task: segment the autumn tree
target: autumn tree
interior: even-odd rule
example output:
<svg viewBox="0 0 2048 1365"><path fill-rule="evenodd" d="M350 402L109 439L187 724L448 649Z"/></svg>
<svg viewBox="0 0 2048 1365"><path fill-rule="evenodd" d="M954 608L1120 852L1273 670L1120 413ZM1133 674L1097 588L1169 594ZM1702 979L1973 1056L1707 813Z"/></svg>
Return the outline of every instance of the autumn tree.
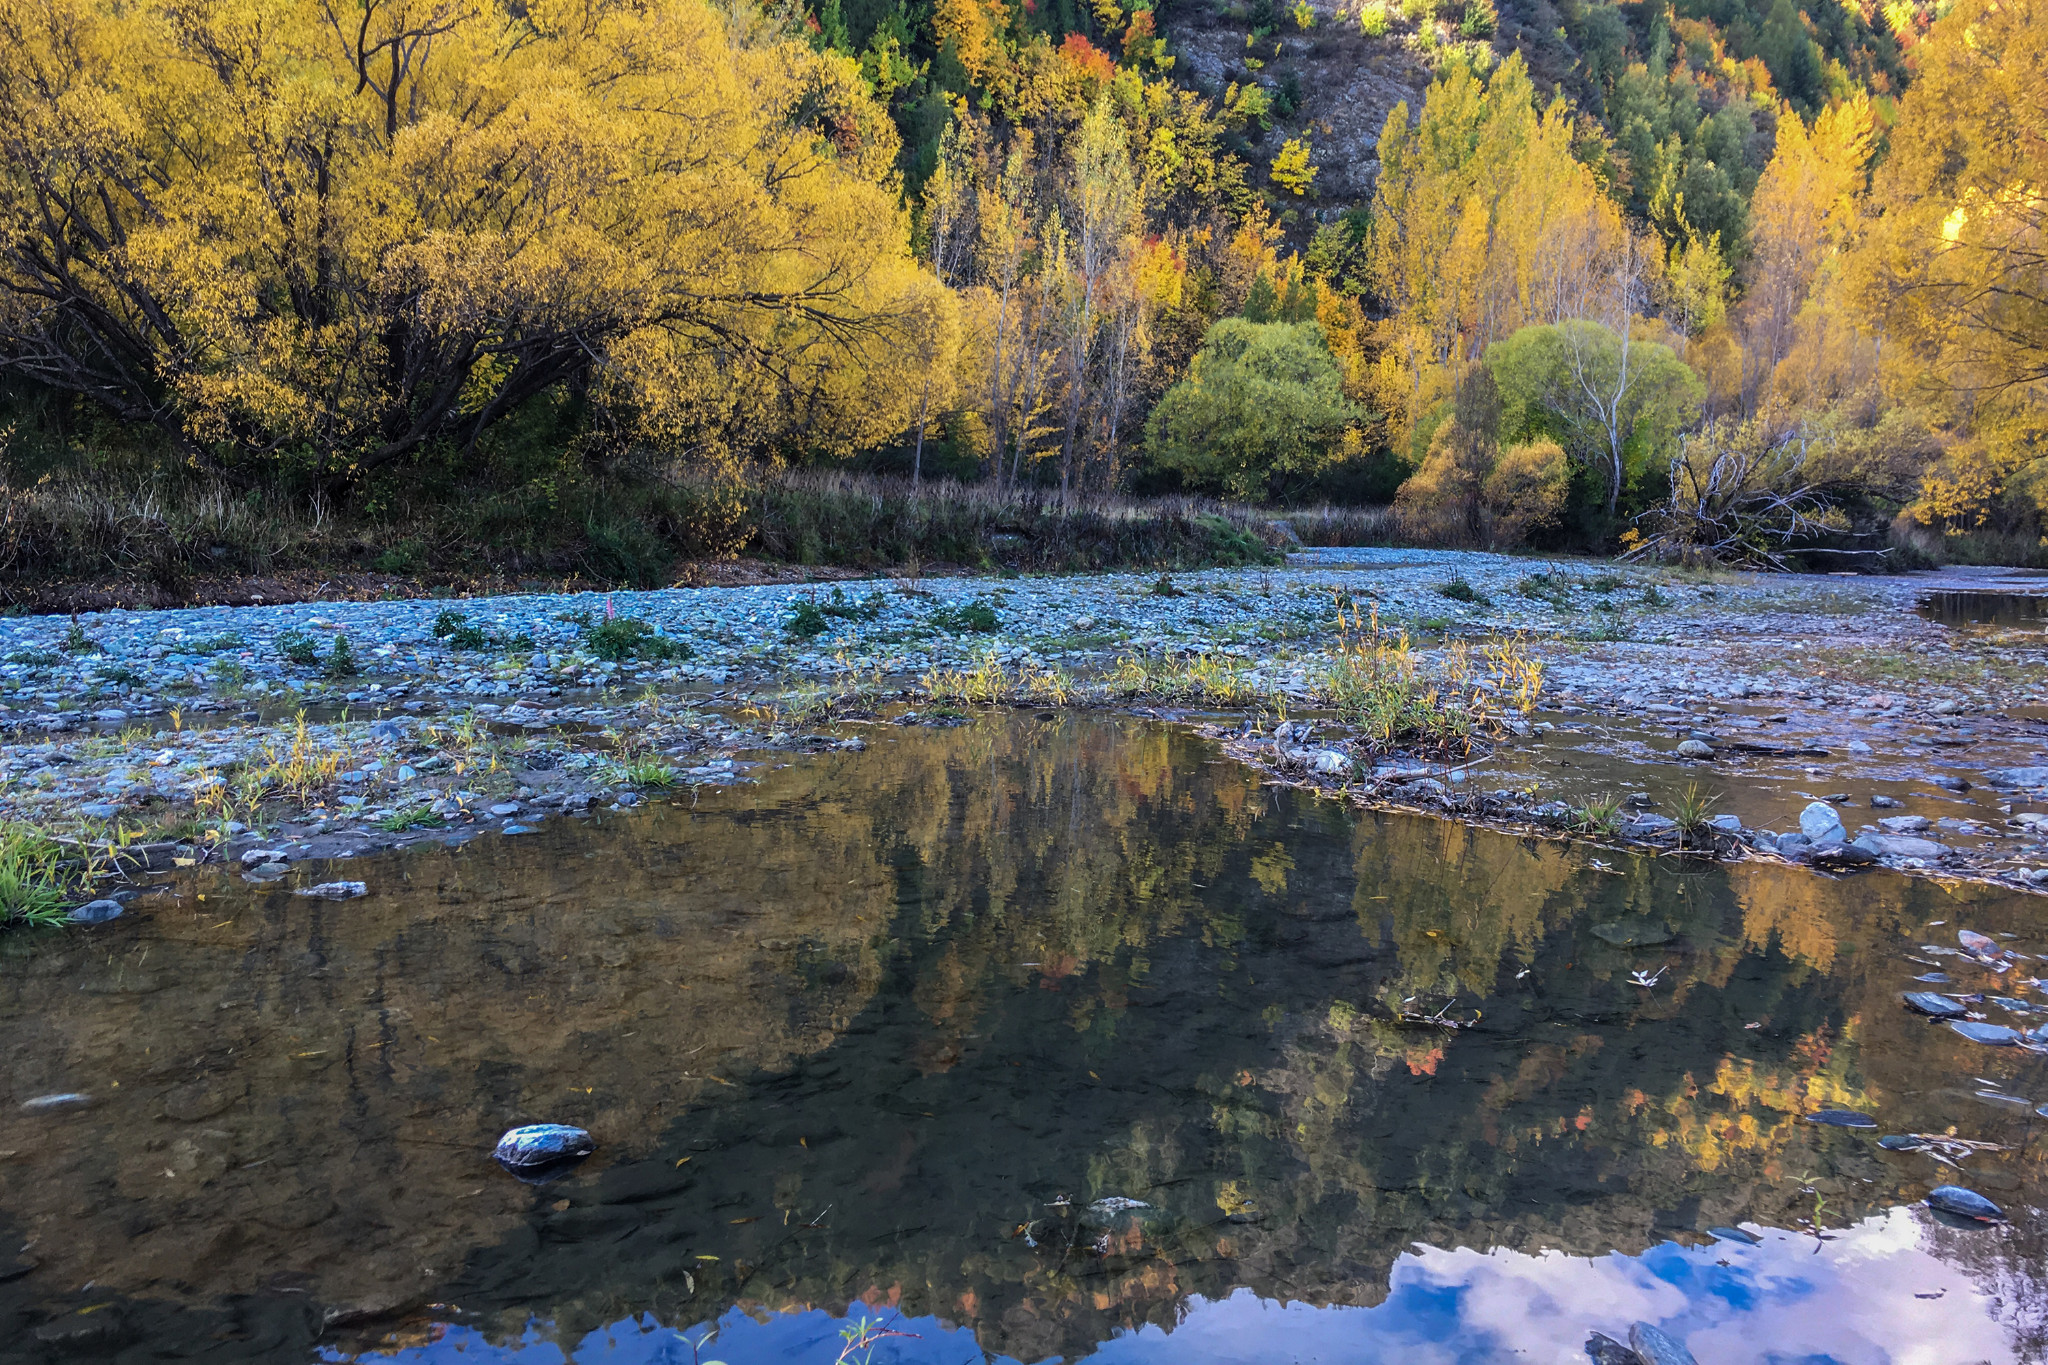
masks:
<svg viewBox="0 0 2048 1365"><path fill-rule="evenodd" d="M943 324L951 301L913 257L891 179L897 141L847 61L693 1L478 0L51 0L0 7L0 370L90 399L118 418L155 425L196 462L233 473L287 457L338 485L437 447L473 451L483 433L541 393L568 384L619 410L642 439L716 459L786 441L843 450L900 432L916 399L912 357Z"/></svg>
<svg viewBox="0 0 2048 1365"><path fill-rule="evenodd" d="M1958 527L1982 525L2008 487L2023 489L2028 507L2048 510L2048 487L2039 453L2048 437L2048 136L2039 113L2048 106L2048 14L2039 0L1960 0L1917 49L1918 79L1901 102L1888 156L1874 178L1870 227L1848 271L1855 300L1891 341L1895 393L1926 404L1951 430L1950 452L1927 476L1918 515Z"/></svg>

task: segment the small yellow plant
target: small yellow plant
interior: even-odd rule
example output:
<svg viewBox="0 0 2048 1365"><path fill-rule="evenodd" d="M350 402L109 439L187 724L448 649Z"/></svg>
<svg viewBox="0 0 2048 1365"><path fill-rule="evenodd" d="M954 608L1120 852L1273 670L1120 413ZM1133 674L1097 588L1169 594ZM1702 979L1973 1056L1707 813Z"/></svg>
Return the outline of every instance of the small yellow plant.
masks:
<svg viewBox="0 0 2048 1365"><path fill-rule="evenodd" d="M1011 674L991 649L972 670L932 668L919 679L918 691L930 701L979 706L1016 705L1064 705L1073 695L1073 680L1061 670L1026 664Z"/></svg>

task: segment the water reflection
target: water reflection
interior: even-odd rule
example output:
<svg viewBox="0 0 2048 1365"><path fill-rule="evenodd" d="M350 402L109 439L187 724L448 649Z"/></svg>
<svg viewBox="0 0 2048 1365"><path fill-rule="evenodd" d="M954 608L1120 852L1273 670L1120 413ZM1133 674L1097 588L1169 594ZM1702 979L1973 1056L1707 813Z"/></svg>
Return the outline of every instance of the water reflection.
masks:
<svg viewBox="0 0 2048 1365"><path fill-rule="evenodd" d="M11 1033L0 1127L0 1211L36 1267L0 1285L0 1336L35 1361L68 1352L158 1351L227 1362L434 1350L579 1352L598 1339L679 1341L664 1324L728 1323L715 1357L734 1362L740 1317L819 1330L860 1302L958 1328L920 1338L1029 1362L1216 1339L1309 1307L1433 1360L1512 1350L1477 1307L1553 1295L1557 1341L1605 1324L1638 1282L1656 1316L1711 1334L1723 1279L1769 1305L1795 1273L1735 1270L1798 1262L1817 1325L1897 1351L1903 1339L1848 1281L1905 1252L1955 1267L1948 1298L1903 1301L1864 1275L1889 1308L1934 1320L1992 1294L2000 1342L2039 1356L2032 1106L1985 1104L1982 1087L2048 1102L2043 1058L1971 1045L1898 1009L1915 945L1969 926L2033 934L2028 898L1884 876L1836 883L1779 868L1634 861L1407 817L1371 818L1257 784L1196 740L1140 722L1017 716L943 732L873 728L868 752L798 762L752 787L534 836L357 862L374 894L339 905L218 876L183 875L179 897L90 935L6 940L0 1013ZM1868 1135L1804 1123L1820 1107L1867 1109L1891 1131L1960 1131L2013 1149L1972 1159L1970 1181L2019 1215L2009 1232L1930 1230L1899 1207L1947 1175L1926 1156L1880 1153ZM487 1158L501 1129L536 1120L591 1128L601 1152L572 1178L537 1191L508 1179ZM1816 1222L1838 1238L1700 1247L1717 1224L1799 1230ZM1468 1032L1401 1025L1403 1004L1458 1001ZM24 1113L21 1098L72 1089L95 1097L87 1109ZM1331 1338L1336 1360L1379 1348ZM1614 925L1656 946L1614 947ZM1669 965L1651 991L1629 972ZM1105 1195L1146 1207L1089 1211Z"/></svg>
<svg viewBox="0 0 2048 1365"><path fill-rule="evenodd" d="M1174 1323L1119 1331L1092 1356L1097 1365L1269 1365L1273 1362L1326 1362L1344 1365L1471 1365L1509 1360L1582 1364L1589 1328L1625 1339L1633 1321L1657 1323L1714 1365L1889 1365L1894 1362L2006 1362L2016 1358L1993 1299L1928 1249L1920 1223L1907 1210L1892 1210L1831 1234L1826 1241L1760 1229L1758 1246L1729 1241L1702 1248L1666 1242L1638 1256L1420 1248L1394 1261L1386 1300L1370 1308L1281 1301L1241 1289L1217 1299L1192 1295ZM746 1365L835 1360L863 1320L907 1335L877 1340L874 1361L958 1365L985 1359L971 1331L940 1320L862 1306L843 1318L818 1310L751 1314L735 1309L717 1320L677 1330L645 1317L615 1323L563 1345L533 1326L516 1341L496 1345L471 1328L445 1328L435 1340L378 1354L393 1365L558 1365L681 1365L696 1358Z"/></svg>

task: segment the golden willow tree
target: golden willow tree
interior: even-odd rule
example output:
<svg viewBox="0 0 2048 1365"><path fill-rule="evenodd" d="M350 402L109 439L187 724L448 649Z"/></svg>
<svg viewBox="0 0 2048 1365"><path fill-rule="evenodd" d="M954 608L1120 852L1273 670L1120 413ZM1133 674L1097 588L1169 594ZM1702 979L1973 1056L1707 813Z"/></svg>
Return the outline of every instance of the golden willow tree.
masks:
<svg viewBox="0 0 2048 1365"><path fill-rule="evenodd" d="M1961 0L1915 51L1917 72L1889 139L1889 154L1873 180L1868 232L1848 271L1852 292L1869 320L1890 342L1891 389L1899 397L1923 406L1949 436L1947 452L1923 477L1915 519L1970 530L1990 520L1998 503L2012 498L2048 516L2048 511L2048 285L2048 7L2039 0Z"/></svg>
<svg viewBox="0 0 2048 1365"><path fill-rule="evenodd" d="M563 385L611 404L636 436L714 460L788 439L839 449L894 435L915 411L917 379L905 357L929 353L952 329L950 296L912 257L891 171L897 139L846 60L818 54L780 30L688 0L14 0L0 10L0 367L160 429L194 461L226 471L286 460L336 487L435 447L472 453L487 430L536 396Z"/></svg>

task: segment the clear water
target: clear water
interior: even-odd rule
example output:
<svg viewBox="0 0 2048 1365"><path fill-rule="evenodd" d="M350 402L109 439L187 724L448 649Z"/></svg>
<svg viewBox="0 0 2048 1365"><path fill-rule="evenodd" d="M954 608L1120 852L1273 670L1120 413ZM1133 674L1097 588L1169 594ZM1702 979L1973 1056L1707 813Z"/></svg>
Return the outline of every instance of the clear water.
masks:
<svg viewBox="0 0 2048 1365"><path fill-rule="evenodd" d="M2044 1314L2036 1104L2048 1100L2048 1058L1970 1043L1898 1005L1921 972L2047 1004L2029 961L1997 977L1941 954L1961 925L2044 949L2037 899L1880 875L1836 882L1774 866L1704 866L1503 837L1421 818L1369 816L1258 783L1197 739L1135 719L1012 716L945 731L871 727L868 752L798 760L753 785L518 837L305 868L270 887L196 869L104 930L1 940L0 1013L8 1033L0 1120L0 1361L835 1362L860 1321L908 1334L873 1341L873 1361L1578 1361L1587 1332L1661 1323L1706 1363L2038 1360ZM1875 1145L1875 1135L1949 1130L2012 1149L1968 1158L1964 1180L2014 1215L2008 1229L1944 1226L1914 1202L1956 1172ZM600 1152L556 1184L522 1185L487 1159L503 1128L541 1120L588 1126ZM370 883L367 899L333 904L289 892L341 873ZM1593 931L1647 918L1671 941L1624 951ZM1806 1123L1830 1106L1876 1114L1875 1133ZM1397 1022L1403 1005L1477 1022L1458 1032ZM87 1106L23 1110L23 1099L87 1093ZM1747 1227L1759 1244L1714 1239L1713 1227ZM1107 1195L1148 1207L1090 1212Z"/></svg>
<svg viewBox="0 0 2048 1365"><path fill-rule="evenodd" d="M1950 626L1983 626L2038 630L2048 626L2048 596L2010 592L1974 591L1939 591L1930 593L1921 599L1918 610L1922 617Z"/></svg>

